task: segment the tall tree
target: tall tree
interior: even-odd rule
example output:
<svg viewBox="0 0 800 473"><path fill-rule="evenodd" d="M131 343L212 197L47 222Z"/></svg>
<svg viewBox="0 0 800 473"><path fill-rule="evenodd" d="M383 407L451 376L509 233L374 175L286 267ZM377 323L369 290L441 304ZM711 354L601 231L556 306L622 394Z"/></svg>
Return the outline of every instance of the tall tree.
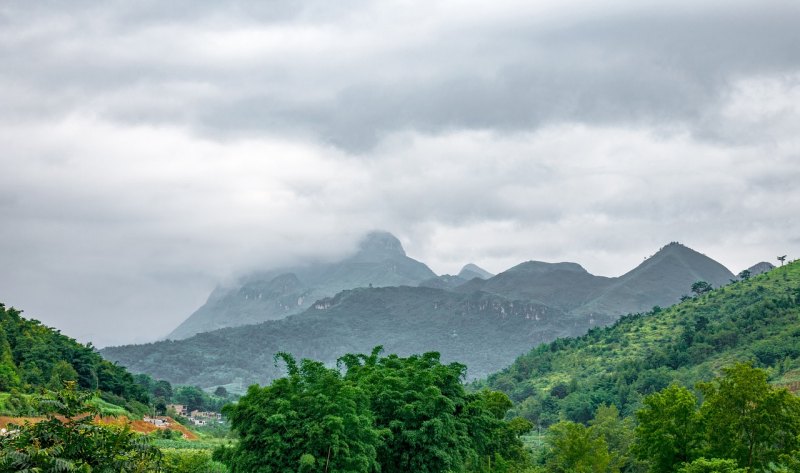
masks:
<svg viewBox="0 0 800 473"><path fill-rule="evenodd" d="M619 471L618 466L612 464L612 459L605 438L601 436L592 435L591 431L583 425L569 421L562 421L550 427L548 434L549 456L547 463L548 472L557 473L615 473Z"/></svg>
<svg viewBox="0 0 800 473"><path fill-rule="evenodd" d="M376 472L380 470L376 458L376 447L381 431L375 428L367 397L362 389L344 381L339 371L327 368L321 363L304 359L299 366L289 354L279 354L288 367L288 376L277 380L265 387L252 386L237 404L229 405L223 410L241 439L232 450L215 452L215 457L227 463L233 473L256 473L305 471L344 472Z"/></svg>
<svg viewBox="0 0 800 473"><path fill-rule="evenodd" d="M643 406L636 414L638 425L636 429L636 442L633 448L634 453L641 459L650 462L653 473L670 473L680 464L691 461L700 447L702 436L696 395L684 387L673 384L663 390L645 397L642 402Z"/></svg>
<svg viewBox="0 0 800 473"><path fill-rule="evenodd" d="M388 436L378 449L378 458L383 473L408 472L430 473L461 470L469 456L474 454L465 415L458 415L464 412L469 402L461 382L467 367L456 363L446 365L440 364L439 353L427 353L404 358L393 355L379 357L382 348L378 347L369 355L347 355L340 360L347 368L346 379L362 386L369 396L377 427L387 430Z"/></svg>
<svg viewBox="0 0 800 473"><path fill-rule="evenodd" d="M697 385L704 397L701 413L707 427L708 454L713 457L735 459L739 465L749 470L765 468L770 462L777 462L782 454L788 454L800 448L800 399L783 389L776 388L768 384L766 371L741 363L723 370L724 375L709 383L702 383Z"/></svg>

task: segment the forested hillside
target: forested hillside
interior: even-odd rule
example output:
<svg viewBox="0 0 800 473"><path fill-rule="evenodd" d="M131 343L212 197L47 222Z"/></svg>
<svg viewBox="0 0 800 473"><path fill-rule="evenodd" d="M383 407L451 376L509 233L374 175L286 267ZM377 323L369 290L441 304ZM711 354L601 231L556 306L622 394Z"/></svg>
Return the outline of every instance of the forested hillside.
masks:
<svg viewBox="0 0 800 473"><path fill-rule="evenodd" d="M667 309L656 308L647 313L625 316L609 328L594 328L582 337L561 339L537 347L519 358L508 368L489 377L488 386L506 392L516 403L516 413L544 426L564 418L579 422L588 421L600 405L616 405L624 415L630 414L638 407L643 396L660 390L676 380L687 386L711 379L724 367L739 361L752 360L756 365L767 369L773 383L796 389L800 380L800 263L795 262L753 278L736 282L724 287L700 293L685 302Z"/></svg>
<svg viewBox="0 0 800 473"><path fill-rule="evenodd" d="M390 287L386 288L365 288L345 291L332 298L321 300L306 312L278 321L199 334L186 340L157 342L152 344L104 348L103 355L137 372L143 372L181 384L195 384L205 387L230 384L264 383L283 374L272 362L273 355L282 350L300 358L310 358L333 364L337 358L349 352L365 352L379 344L391 352L404 356L427 351L440 351L443 360L464 362L469 368L468 374L471 378L484 376L503 367L530 347L557 337L582 334L594 324L608 324L613 318L590 319L572 316L540 304L523 301L510 301L502 297L483 293L460 294L432 288Z"/></svg>
<svg viewBox="0 0 800 473"><path fill-rule="evenodd" d="M45 388L56 390L62 388L65 381L76 381L79 387L88 390L99 390L131 401L148 402L148 395L144 389L135 382L134 378L126 369L104 359L89 345L84 345L62 334L58 330L45 326L38 321L22 317L21 312L13 308L7 308L0 302L0 392L15 390L22 392L32 392Z"/></svg>

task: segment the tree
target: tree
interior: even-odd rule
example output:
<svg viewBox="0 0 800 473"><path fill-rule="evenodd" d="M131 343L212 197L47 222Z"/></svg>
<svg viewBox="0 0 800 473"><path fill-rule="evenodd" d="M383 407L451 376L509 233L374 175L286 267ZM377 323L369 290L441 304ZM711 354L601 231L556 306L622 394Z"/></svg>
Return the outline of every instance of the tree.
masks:
<svg viewBox="0 0 800 473"><path fill-rule="evenodd" d="M376 458L376 446L383 432L375 427L367 395L361 388L345 381L339 371L327 368L321 363L303 359L299 366L289 354L278 354L287 365L288 376L277 380L265 387L251 386L238 403L226 406L223 410L240 439L235 448L215 451L215 458L228 464L232 472L263 473L279 471L309 471L316 464L316 471L337 472L371 472L380 470Z"/></svg>
<svg viewBox="0 0 800 473"><path fill-rule="evenodd" d="M347 369L346 379L362 387L368 394L376 425L387 433L378 450L378 460L384 473L396 473L412 471L421 473L453 471L462 470L467 459L476 452L470 437L470 427L474 428L473 435L481 436L478 426L467 421L469 417L480 414L480 407L472 406L476 411L471 414L468 405L471 399L466 395L462 383L466 367L456 363L441 365L438 353L428 353L402 358L395 355L380 357L381 347L376 347L370 355L346 355L339 360Z"/></svg>
<svg viewBox="0 0 800 473"><path fill-rule="evenodd" d="M714 288L708 282L704 281L695 281L691 286L691 291L697 295L695 296L700 296L707 293L711 292Z"/></svg>
<svg viewBox="0 0 800 473"><path fill-rule="evenodd" d="M752 275L750 270L745 269L738 274L738 276L741 280L745 280L745 281L750 279Z"/></svg>
<svg viewBox="0 0 800 473"><path fill-rule="evenodd" d="M331 369L316 361L302 360L299 365L287 353L278 356L286 362L288 374L263 389L253 385L237 404L227 406L223 410L240 439L236 447L216 450L214 458L229 465L233 472L339 471L397 473L401 472L436 473L474 471L508 472L521 470L530 460L519 437L533 427L526 419L503 420L512 403L505 394L487 390L467 394L462 383L465 367L457 363L441 364L438 353L427 353L403 358L396 355L379 356L381 348L377 347L370 355L350 354L340 357L338 369Z"/></svg>
<svg viewBox="0 0 800 473"><path fill-rule="evenodd" d="M584 425L568 421L562 421L550 427L547 440L549 453L547 463L547 470L554 473L614 473L620 470L612 464L607 444L603 436L593 435Z"/></svg>
<svg viewBox="0 0 800 473"><path fill-rule="evenodd" d="M224 386L219 386L214 390L214 395L219 397L226 398L227 398L229 394L227 390Z"/></svg>
<svg viewBox="0 0 800 473"><path fill-rule="evenodd" d="M77 382L78 378L78 374L71 364L63 360L59 360L53 367L51 374L50 380L48 384L48 388L55 391L62 389L66 382Z"/></svg>
<svg viewBox="0 0 800 473"><path fill-rule="evenodd" d="M781 264L782 267L786 259L787 255L782 255L784 256L778 256L777 259Z"/></svg>
<svg viewBox="0 0 800 473"><path fill-rule="evenodd" d="M673 383L663 390L645 397L642 402L643 406L636 414L638 425L636 429L636 441L633 447L634 454L639 458L650 462L652 471L656 473L670 473L679 465L692 460L699 448L702 437L696 396L686 388Z"/></svg>
<svg viewBox="0 0 800 473"><path fill-rule="evenodd" d="M708 455L718 458L727 458L736 460L739 466L752 470L765 468L770 462L778 462L781 455L787 455L800 448L800 400L785 389L779 389L768 385L766 371L754 368L749 364L740 363L723 370L724 375L709 383L697 384L705 399L700 412L707 426Z"/></svg>
<svg viewBox="0 0 800 473"><path fill-rule="evenodd" d="M161 455L159 450L150 444L146 438L132 432L129 428L95 426L92 421L99 411L87 403L93 394L78 391L76 382L68 381L64 389L41 400L40 408L48 411L46 420L33 424L27 422L21 426L11 426L9 435L0 436L0 471L19 471L146 472L158 471Z"/></svg>
<svg viewBox="0 0 800 473"><path fill-rule="evenodd" d="M157 380L153 387L152 392L153 396L162 398L166 401L171 401L173 396L173 389L171 385L168 381L162 380Z"/></svg>
<svg viewBox="0 0 800 473"><path fill-rule="evenodd" d="M632 471L637 462L630 453L634 438L634 426L631 418L624 419L620 417L617 407L613 405L607 406L603 405L598 408L594 418L589 423L589 431L592 436L604 439L608 447L611 468L626 471Z"/></svg>
<svg viewBox="0 0 800 473"><path fill-rule="evenodd" d="M21 381L14 362L10 345L7 338L6 339L5 331L1 325L0 328L0 391L7 391L19 387Z"/></svg>
<svg viewBox="0 0 800 473"><path fill-rule="evenodd" d="M725 459L707 459L702 457L692 462L684 464L678 471L678 473L746 473L746 469L738 468L735 460Z"/></svg>
<svg viewBox="0 0 800 473"><path fill-rule="evenodd" d="M205 396L203 391L199 387L193 386L181 386L176 389L173 398L176 403L186 406L188 412L195 410L201 410L205 409Z"/></svg>

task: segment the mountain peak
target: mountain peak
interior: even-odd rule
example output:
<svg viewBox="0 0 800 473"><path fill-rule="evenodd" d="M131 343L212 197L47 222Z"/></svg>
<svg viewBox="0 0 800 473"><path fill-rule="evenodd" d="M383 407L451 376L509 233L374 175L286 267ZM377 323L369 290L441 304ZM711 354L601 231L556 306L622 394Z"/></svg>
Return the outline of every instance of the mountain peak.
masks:
<svg viewBox="0 0 800 473"><path fill-rule="evenodd" d="M494 275L480 267L472 263L468 263L462 268L457 276L467 280L475 279L473 278L488 279Z"/></svg>
<svg viewBox="0 0 800 473"><path fill-rule="evenodd" d="M400 241L395 236L388 232L382 231L372 231L363 238L359 244L359 252L396 254L394 255L407 256Z"/></svg>
<svg viewBox="0 0 800 473"><path fill-rule="evenodd" d="M551 263L531 260L531 261L523 262L509 269L508 271L525 272L535 274L544 274L557 271L564 271L580 273L589 273L581 265L571 262L565 262Z"/></svg>
<svg viewBox="0 0 800 473"><path fill-rule="evenodd" d="M679 242L673 241L664 246L657 251L656 254L686 252L695 252L692 249L684 245Z"/></svg>
<svg viewBox="0 0 800 473"><path fill-rule="evenodd" d="M769 271L775 268L775 266L768 262L760 262L747 269L750 273L751 276L755 276Z"/></svg>

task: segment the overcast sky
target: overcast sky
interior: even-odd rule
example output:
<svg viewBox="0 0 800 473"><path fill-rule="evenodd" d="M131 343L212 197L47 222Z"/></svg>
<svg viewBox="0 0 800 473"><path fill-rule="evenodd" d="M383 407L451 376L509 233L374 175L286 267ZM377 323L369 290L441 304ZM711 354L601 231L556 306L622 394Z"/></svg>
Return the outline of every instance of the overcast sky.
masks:
<svg viewBox="0 0 800 473"><path fill-rule="evenodd" d="M318 259L334 259L352 250L359 235L371 229L386 229L400 237L408 253L440 273L453 273L469 261L496 273L525 260L576 261L595 274L618 276L670 241L681 242L720 261L734 272L783 254L800 257L800 1L655 1L499 0L477 2L388 0L214 2L190 1L5 1L0 11L0 300L74 337L99 346L152 340L164 336L200 305L215 285L247 271Z"/></svg>

